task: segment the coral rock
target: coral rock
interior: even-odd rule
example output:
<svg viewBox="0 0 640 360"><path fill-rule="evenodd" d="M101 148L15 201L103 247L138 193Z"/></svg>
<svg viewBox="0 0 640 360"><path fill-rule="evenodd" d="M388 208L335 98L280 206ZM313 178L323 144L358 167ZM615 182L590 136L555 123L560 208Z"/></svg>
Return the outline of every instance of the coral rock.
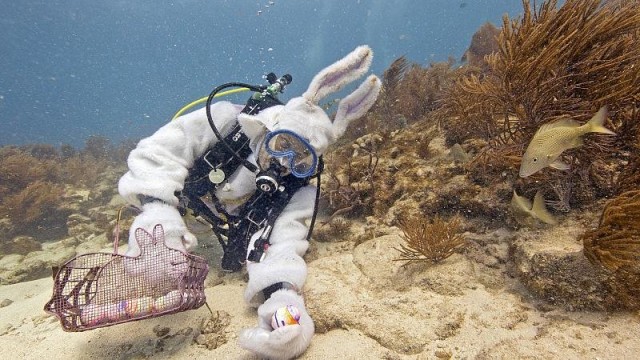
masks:
<svg viewBox="0 0 640 360"><path fill-rule="evenodd" d="M621 305L614 295L610 285L610 275L602 269L591 264L583 254L581 246L576 240L577 234L567 231L565 227L556 227L544 231L534 232L521 232L521 236L509 248L511 261L509 272L518 278L531 293L537 298L570 311L583 310L608 310L619 309ZM572 231L580 231L580 226L574 226Z"/></svg>

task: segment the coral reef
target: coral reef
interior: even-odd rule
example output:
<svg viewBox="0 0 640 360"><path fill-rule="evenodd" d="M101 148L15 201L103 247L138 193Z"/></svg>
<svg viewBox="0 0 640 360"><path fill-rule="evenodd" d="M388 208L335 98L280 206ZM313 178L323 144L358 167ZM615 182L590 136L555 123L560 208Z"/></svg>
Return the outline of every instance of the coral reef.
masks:
<svg viewBox="0 0 640 360"><path fill-rule="evenodd" d="M459 233L460 219L455 217L449 221L445 221L439 217L435 217L431 223L427 222L424 218L415 217L411 217L400 221L400 227L403 231L406 244L402 244L398 250L401 254L397 261L404 261L408 264L413 262L426 261L433 263L439 263L450 256L465 243L464 236Z"/></svg>
<svg viewBox="0 0 640 360"><path fill-rule="evenodd" d="M600 222L597 228L582 235L580 239L583 243L585 256L593 263L602 266L611 271L615 271L623 267L631 267L640 270L640 190L632 190L622 194L607 203L601 216Z"/></svg>
<svg viewBox="0 0 640 360"><path fill-rule="evenodd" d="M486 24L478 33L478 38L497 40L474 43L469 49L481 54L457 69L447 62L422 67L399 57L384 73L384 89L376 105L360 124L347 131L355 145L346 144L325 154L327 166L323 182L323 200L331 223L334 218L366 222L364 235L352 227L348 233L331 233L333 243L350 235L358 245L399 225L418 232L418 224L407 226L409 216L448 218L458 214L464 234L471 236L502 228L512 231L521 227L509 212L508 205L514 190L528 198L539 192L558 219L558 225L545 225L535 231L552 237L568 225L573 233L565 235L565 244L575 244L580 233L604 204L601 199L635 189L640 181L640 117L640 78L637 71L640 66L640 8L636 2L566 1L562 6L552 0L535 5L523 0L524 16L514 20L505 17L501 30ZM499 260L511 265L513 275L536 297L568 309L608 309L633 308L634 284L640 283L628 266L614 273L592 266L578 245L561 248L523 229L517 232L524 239L501 244L510 248L508 255ZM595 134L586 135L584 146L566 151L562 160L572 165L568 172L546 169L525 179L517 177L523 151L540 126L567 117L584 124L603 105L608 105L610 112L605 125L619 135L609 138ZM405 244L407 261L421 253ZM471 254L464 246L460 253ZM323 237L332 229L322 229Z"/></svg>
<svg viewBox="0 0 640 360"><path fill-rule="evenodd" d="M332 152L328 155L329 163L328 177L324 180L325 188L323 192L328 210L332 212L331 217L347 213L351 217L355 217L369 215L376 197L376 192L379 156L377 148L382 141L382 137L370 134L357 139L351 147L346 146Z"/></svg>
<svg viewBox="0 0 640 360"><path fill-rule="evenodd" d="M524 13L521 19L511 20L506 16L498 40L499 50L486 57L488 69L480 74L473 73L460 77L452 87L447 88L440 114L445 119L442 123L449 144L482 140L484 144L469 166L472 177L484 183L494 182L503 171L514 178L523 151L535 132L542 125L565 116L584 123L603 105L610 105L610 118L607 125L620 135L615 140L596 135L588 135L583 146L563 156L573 167L568 173L547 170L526 180L518 180L521 187L526 185L527 197L539 190L556 194L558 202L567 205L567 198L573 206L589 203L595 198L612 194L615 190L615 173L628 161L629 149L637 144L639 122L636 113L640 92L638 32L640 28L640 7L633 2L603 3L598 0L577 1L569 0L559 7L557 1L551 0L533 8L528 1L523 1Z"/></svg>
<svg viewBox="0 0 640 360"><path fill-rule="evenodd" d="M20 146L5 146L0 149L0 283L13 283L50 275L51 267L79 253L99 250L105 247L107 240L106 232L112 230L117 208L122 203L115 196L117 179L125 170L125 163L120 161L121 154L130 147L130 143L117 147L106 147L106 141L90 141L87 148L79 150L67 145L59 148L46 144L35 144ZM97 149L109 149L106 156Z"/></svg>

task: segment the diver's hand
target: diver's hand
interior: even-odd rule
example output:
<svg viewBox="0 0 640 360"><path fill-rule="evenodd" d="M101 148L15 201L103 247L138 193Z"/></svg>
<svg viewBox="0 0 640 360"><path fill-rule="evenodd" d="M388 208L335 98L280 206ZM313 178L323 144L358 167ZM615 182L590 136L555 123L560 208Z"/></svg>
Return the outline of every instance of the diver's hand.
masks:
<svg viewBox="0 0 640 360"><path fill-rule="evenodd" d="M143 211L135 219L130 228L128 248L124 262L125 271L131 276L145 276L146 280L153 284L162 283L167 277L177 280L181 279L186 273L188 269L188 264L185 260L176 262L176 257L166 250L165 246L185 253L197 245L197 238L189 232L177 209L170 205L159 202L154 202L143 205ZM137 229L142 229L149 234L154 234L153 228L158 224L162 226L164 234L164 244L159 242L151 246L145 245L143 255L135 234Z"/></svg>
<svg viewBox="0 0 640 360"><path fill-rule="evenodd" d="M178 210L174 206L159 202L151 202L142 206L143 211L135 219L130 227L128 249L125 255L134 257L140 255L140 250L139 245L135 237L135 230L141 228L149 233L153 233L153 228L158 224L162 225L164 232L165 244L170 248L184 252L194 249L197 245L197 237L189 232Z"/></svg>
<svg viewBox="0 0 640 360"><path fill-rule="evenodd" d="M258 327L243 330L239 340L240 346L261 356L271 359L290 359L298 356L306 350L310 343L315 330L314 323L305 308L303 298L293 290L279 290L272 294L270 298L258 308L258 314L259 318ZM287 305L293 305L299 310L300 314L299 324L289 325L278 328L274 330L271 326L271 319L276 310Z"/></svg>

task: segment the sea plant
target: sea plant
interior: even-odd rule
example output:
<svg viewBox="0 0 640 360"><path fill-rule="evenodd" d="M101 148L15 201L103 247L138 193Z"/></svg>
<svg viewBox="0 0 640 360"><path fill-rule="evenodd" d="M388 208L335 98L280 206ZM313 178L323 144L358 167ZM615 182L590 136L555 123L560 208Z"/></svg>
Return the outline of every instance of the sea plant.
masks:
<svg viewBox="0 0 640 360"><path fill-rule="evenodd" d="M488 64L485 58L495 52L499 51L497 39L500 33L500 29L490 22L485 22L476 32L472 37L471 44L462 57L462 61L466 63L468 66L477 68L483 71L488 71Z"/></svg>
<svg viewBox="0 0 640 360"><path fill-rule="evenodd" d="M615 191L615 174L628 159L628 150L636 141L639 125L637 117L632 116L640 98L640 47L638 43L640 28L640 6L634 1L567 0L561 7L556 0L543 1L538 8L523 0L523 16L514 20L505 16L497 42L499 50L485 57L488 66L485 72L477 73L472 72L459 78L452 87L446 89L440 112L441 123L449 144L482 140L484 145L469 166L472 178L487 183L504 178L505 174L515 179L521 156L537 129L542 125L566 116L584 124L602 105L609 105L609 119L605 125L620 135L614 138L592 135L585 136L585 146L566 152L564 160L573 166L569 173L548 169L525 180L528 196L539 190L550 193L557 189L564 191L570 190L573 194L557 194L558 199L568 198L577 203L583 200L611 194Z"/></svg>
<svg viewBox="0 0 640 360"><path fill-rule="evenodd" d="M4 197L20 191L26 187L31 183L38 181L46 181L56 177L55 175L56 169L53 163L47 160L40 160L33 156L18 148L10 147L5 147L0 150L0 183L2 188L0 190L0 196Z"/></svg>
<svg viewBox="0 0 640 360"><path fill-rule="evenodd" d="M400 220L399 224L404 236L405 244L401 244L396 250L400 252L400 257L395 261L405 261L405 265L414 262L423 262L438 263L451 256L459 248L465 244L465 237L459 232L460 224L460 218L454 217L448 221L436 216L431 223L422 217L414 216Z"/></svg>
<svg viewBox="0 0 640 360"><path fill-rule="evenodd" d="M19 235L27 235L39 238L45 236L49 239L66 235L67 217L74 206L67 203L69 198L65 198L65 191L79 187L91 191L101 177L116 166L123 151L131 146L131 142L122 144L116 148L108 147L108 141L98 137L89 139L84 150L77 151L67 144L59 149L48 144L32 144L21 146L6 146L0 148L0 217L4 220L2 228L3 232L0 237L6 239Z"/></svg>
<svg viewBox="0 0 640 360"><path fill-rule="evenodd" d="M591 263L608 271L611 275L607 284L615 295L621 306L628 309L640 309L640 188L636 182L636 189L627 191L614 198L606 204L597 228L586 232L580 238L584 246L584 253Z"/></svg>
<svg viewBox="0 0 640 360"><path fill-rule="evenodd" d="M640 189L625 192L611 200L606 204L600 219L599 225L596 229L588 231L580 237L584 245L584 254L591 262L613 272L623 267L630 267L640 270Z"/></svg>
<svg viewBox="0 0 640 360"><path fill-rule="evenodd" d="M24 234L36 236L41 235L52 235L66 232L66 219L68 212L62 208L62 196L64 192L63 188L59 185L40 180L36 180L17 193L6 196L0 204L0 217L9 219L14 228L13 231L16 234Z"/></svg>

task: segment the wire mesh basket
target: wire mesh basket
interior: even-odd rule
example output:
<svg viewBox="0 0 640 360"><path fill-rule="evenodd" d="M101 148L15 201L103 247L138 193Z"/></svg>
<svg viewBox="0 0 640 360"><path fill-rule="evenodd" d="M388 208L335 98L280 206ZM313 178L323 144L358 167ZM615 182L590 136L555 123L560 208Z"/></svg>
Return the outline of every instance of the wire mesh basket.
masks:
<svg viewBox="0 0 640 360"><path fill-rule="evenodd" d="M117 254L118 237L114 240L114 253L91 253L78 256L66 262L54 275L53 297L45 305L44 310L58 317L65 331L76 332L175 313L198 308L206 302L204 282L209 270L206 260L200 257L167 247L164 241L164 230L159 224L154 227L152 235L140 227L134 231L141 251L139 256L131 257Z"/></svg>

